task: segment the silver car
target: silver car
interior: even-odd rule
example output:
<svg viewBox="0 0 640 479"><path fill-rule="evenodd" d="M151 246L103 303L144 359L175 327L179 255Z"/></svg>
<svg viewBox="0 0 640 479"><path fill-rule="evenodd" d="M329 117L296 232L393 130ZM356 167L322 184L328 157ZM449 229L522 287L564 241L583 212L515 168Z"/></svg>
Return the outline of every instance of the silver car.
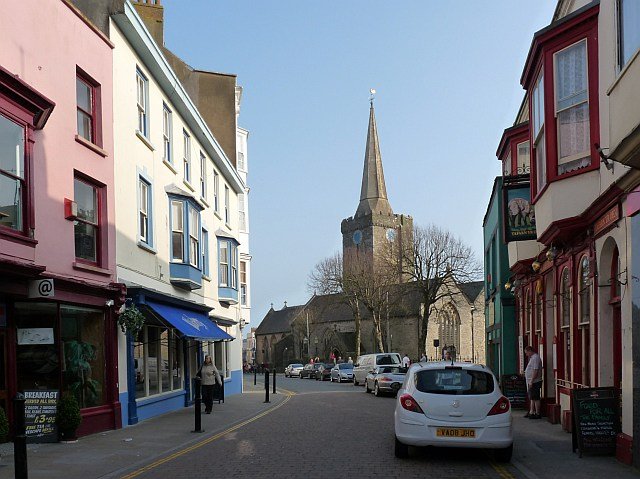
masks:
<svg viewBox="0 0 640 479"><path fill-rule="evenodd" d="M285 377L299 377L302 370L304 366L302 364L298 363L292 363L294 364L289 364L285 369L284 373Z"/></svg>
<svg viewBox="0 0 640 479"><path fill-rule="evenodd" d="M395 394L402 385L404 381L407 369L399 366L379 366L371 372L367 374L365 381L365 387L367 394L373 390L374 394L378 397L384 394Z"/></svg>
<svg viewBox="0 0 640 479"><path fill-rule="evenodd" d="M331 371L331 382L335 381L339 382L347 381L349 382L353 380L353 364L347 363L340 363L335 365Z"/></svg>

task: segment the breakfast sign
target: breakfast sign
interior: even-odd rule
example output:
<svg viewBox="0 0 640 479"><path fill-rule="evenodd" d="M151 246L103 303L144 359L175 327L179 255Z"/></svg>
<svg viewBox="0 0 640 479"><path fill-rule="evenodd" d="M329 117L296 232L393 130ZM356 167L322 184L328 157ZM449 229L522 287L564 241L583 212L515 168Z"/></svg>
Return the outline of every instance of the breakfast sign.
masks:
<svg viewBox="0 0 640 479"><path fill-rule="evenodd" d="M32 443L58 442L58 436L56 420L57 412L57 405L59 397L59 390L29 390L24 392L25 402L25 430L27 442Z"/></svg>
<svg viewBox="0 0 640 479"><path fill-rule="evenodd" d="M574 452L578 450L581 458L583 452L593 454L615 454L616 448L616 438L620 430L620 402L617 390L611 386L610 388L592 388L576 389L572 391L572 407L574 424L572 438L572 447Z"/></svg>

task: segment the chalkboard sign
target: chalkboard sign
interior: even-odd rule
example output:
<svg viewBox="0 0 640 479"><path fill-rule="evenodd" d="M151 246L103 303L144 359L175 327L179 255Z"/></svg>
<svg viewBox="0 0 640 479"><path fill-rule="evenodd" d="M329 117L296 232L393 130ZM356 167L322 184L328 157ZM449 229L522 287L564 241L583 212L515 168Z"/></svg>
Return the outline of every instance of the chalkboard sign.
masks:
<svg viewBox="0 0 640 479"><path fill-rule="evenodd" d="M501 375L501 387L503 395L509 399L512 408L526 408L527 393L526 382L524 376L519 374L517 375Z"/></svg>
<svg viewBox="0 0 640 479"><path fill-rule="evenodd" d="M58 442L58 436L56 420L59 390L30 390L24 392L25 400L25 414L26 434L27 442L32 443L39 443Z"/></svg>
<svg viewBox="0 0 640 479"><path fill-rule="evenodd" d="M594 454L616 454L616 438L620 430L620 403L618 393L615 388L586 388L584 389L573 389L572 394L573 432L573 452L578 449L581 457L583 452Z"/></svg>

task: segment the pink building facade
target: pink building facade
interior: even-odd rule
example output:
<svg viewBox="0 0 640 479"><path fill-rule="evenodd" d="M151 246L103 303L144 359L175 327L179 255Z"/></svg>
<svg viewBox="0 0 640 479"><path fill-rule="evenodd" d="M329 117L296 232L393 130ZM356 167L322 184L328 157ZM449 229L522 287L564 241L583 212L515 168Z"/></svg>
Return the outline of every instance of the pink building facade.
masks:
<svg viewBox="0 0 640 479"><path fill-rule="evenodd" d="M124 300L125 287L115 282L115 246L112 87L112 43L65 0L25 1L0 0L4 14L0 18L0 404L12 417L11 398L18 392L32 390L58 390L62 395L74 394L80 403L83 419L79 435L120 427L120 405L118 401L116 311Z"/></svg>

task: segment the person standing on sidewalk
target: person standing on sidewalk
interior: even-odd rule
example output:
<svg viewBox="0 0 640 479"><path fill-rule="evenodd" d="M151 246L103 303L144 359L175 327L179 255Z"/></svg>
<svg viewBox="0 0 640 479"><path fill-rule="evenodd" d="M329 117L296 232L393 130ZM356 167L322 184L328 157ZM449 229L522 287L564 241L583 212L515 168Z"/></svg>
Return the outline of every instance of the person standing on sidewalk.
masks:
<svg viewBox="0 0 640 479"><path fill-rule="evenodd" d="M527 346L525 349L525 353L528 358L528 362L525 371L525 376L530 403L530 411L524 416L530 419L541 419L541 397L542 375L542 364L540 356L535 351L532 346Z"/></svg>
<svg viewBox="0 0 640 479"><path fill-rule="evenodd" d="M202 392L203 401L205 405L205 414L211 414L213 403L213 396L214 386L217 384L222 386L222 381L219 372L213 362L211 357L207 355L202 366L197 374L197 376L201 378Z"/></svg>
<svg viewBox="0 0 640 479"><path fill-rule="evenodd" d="M406 353L402 359L402 367L407 368L409 367L411 363L410 359Z"/></svg>

